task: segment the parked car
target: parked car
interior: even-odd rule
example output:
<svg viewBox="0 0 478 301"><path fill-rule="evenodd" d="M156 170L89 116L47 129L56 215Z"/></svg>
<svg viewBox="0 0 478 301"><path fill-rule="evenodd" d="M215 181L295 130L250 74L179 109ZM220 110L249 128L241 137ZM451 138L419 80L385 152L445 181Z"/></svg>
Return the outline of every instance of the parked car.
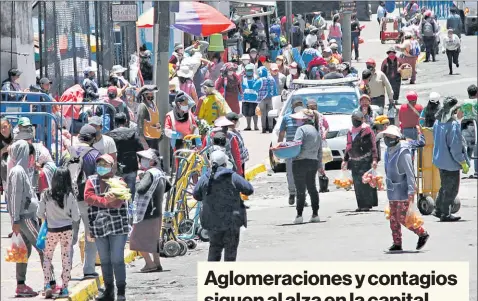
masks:
<svg viewBox="0 0 478 301"><path fill-rule="evenodd" d="M292 112L291 99L296 96L302 97L305 108L307 101L314 99L317 103L319 112L325 116L329 125L329 131L326 138L329 147L331 148L334 161L339 162L343 160L346 144L346 137L348 130L352 127L351 118L352 112L359 107L359 101L360 93L358 87L359 78L343 78L345 79L322 80L295 80L294 83L301 85L301 88L291 92L280 110L274 109L269 112L268 116L276 119L276 123L272 133L270 147L275 147L278 143L278 138L280 126L283 117ZM269 158L271 167L274 172L281 172L285 171L285 161L275 157L271 151L269 151ZM373 106L373 110L378 110L378 107Z"/></svg>

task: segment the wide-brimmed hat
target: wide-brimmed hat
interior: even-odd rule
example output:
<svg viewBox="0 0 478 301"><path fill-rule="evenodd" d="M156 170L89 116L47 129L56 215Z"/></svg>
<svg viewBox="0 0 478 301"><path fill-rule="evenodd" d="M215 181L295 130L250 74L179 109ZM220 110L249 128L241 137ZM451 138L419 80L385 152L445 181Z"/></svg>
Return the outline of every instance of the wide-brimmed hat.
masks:
<svg viewBox="0 0 478 301"><path fill-rule="evenodd" d="M390 52L397 53L396 49L394 47L390 47L388 51L387 50L386 54L392 53Z"/></svg>
<svg viewBox="0 0 478 301"><path fill-rule="evenodd" d="M398 138L401 138L402 135L400 130L401 129L394 125L389 125L385 130L377 134L376 139L382 139L386 134L394 136Z"/></svg>
<svg viewBox="0 0 478 301"><path fill-rule="evenodd" d="M215 87L214 82L211 80L209 79L205 81L201 84L201 86L213 88Z"/></svg>
<svg viewBox="0 0 478 301"><path fill-rule="evenodd" d="M313 111L308 109L305 109L290 115L291 118L298 120L313 120L315 117Z"/></svg>
<svg viewBox="0 0 478 301"><path fill-rule="evenodd" d="M120 65L114 65L111 70L111 73L117 74L125 72L127 69Z"/></svg>
<svg viewBox="0 0 478 301"><path fill-rule="evenodd" d="M222 116L218 118L214 121L214 126L216 127L220 127L231 126L235 124L224 116Z"/></svg>
<svg viewBox="0 0 478 301"><path fill-rule="evenodd" d="M158 91L158 89L156 85L146 85L142 87L138 92L138 96L141 95L146 92L154 92Z"/></svg>
<svg viewBox="0 0 478 301"><path fill-rule="evenodd" d="M146 159L156 161L154 162L159 162L160 160L159 155L156 150L149 148L151 149L141 151L137 153L138 156Z"/></svg>
<svg viewBox="0 0 478 301"><path fill-rule="evenodd" d="M193 73L189 66L185 65L181 65L179 70L177 72L177 76L179 77L188 78L192 78L194 74Z"/></svg>
<svg viewBox="0 0 478 301"><path fill-rule="evenodd" d="M241 60L250 60L251 59L249 54L243 54L240 59Z"/></svg>
<svg viewBox="0 0 478 301"><path fill-rule="evenodd" d="M451 97L449 96L444 99L442 108L437 112L435 116L440 122L444 123L449 121L452 117L454 113L461 105L461 104L455 97Z"/></svg>

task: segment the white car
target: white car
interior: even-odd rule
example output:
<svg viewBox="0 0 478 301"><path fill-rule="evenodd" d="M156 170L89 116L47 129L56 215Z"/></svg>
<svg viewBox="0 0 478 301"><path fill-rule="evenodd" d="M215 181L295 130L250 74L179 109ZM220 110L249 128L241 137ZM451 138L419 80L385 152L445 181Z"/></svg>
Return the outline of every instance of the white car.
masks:
<svg viewBox="0 0 478 301"><path fill-rule="evenodd" d="M281 110L271 110L267 116L277 119L271 138L270 147L275 147L278 143L278 137L282 120L284 116L292 112L291 99L298 96L302 97L305 108L308 100L313 99L317 102L319 112L324 115L329 125L329 131L327 135L327 142L332 151L334 161L342 161L344 156L346 145L347 131L352 128L351 115L354 110L358 108L360 95L357 78L343 78L345 79L322 80L297 80L293 82L302 86L289 94L287 99L283 104ZM285 171L285 161L275 157L271 151L269 151L270 165L274 172L281 172ZM379 109L374 106L374 110Z"/></svg>

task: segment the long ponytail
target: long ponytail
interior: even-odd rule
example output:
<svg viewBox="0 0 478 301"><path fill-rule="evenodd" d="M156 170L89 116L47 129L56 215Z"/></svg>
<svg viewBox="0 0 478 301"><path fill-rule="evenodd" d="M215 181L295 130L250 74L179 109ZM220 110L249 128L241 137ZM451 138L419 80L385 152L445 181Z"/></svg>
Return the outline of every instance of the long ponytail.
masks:
<svg viewBox="0 0 478 301"><path fill-rule="evenodd" d="M217 172L219 165L217 163L213 163L212 166L210 177L208 182L207 191L206 195L210 195L212 186L212 183L214 179L215 173Z"/></svg>

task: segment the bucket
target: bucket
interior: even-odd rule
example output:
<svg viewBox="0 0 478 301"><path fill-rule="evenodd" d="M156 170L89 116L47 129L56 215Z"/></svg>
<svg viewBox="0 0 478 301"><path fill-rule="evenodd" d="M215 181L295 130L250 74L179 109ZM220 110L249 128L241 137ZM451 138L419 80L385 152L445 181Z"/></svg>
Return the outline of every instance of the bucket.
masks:
<svg viewBox="0 0 478 301"><path fill-rule="evenodd" d="M411 78L412 74L412 68L410 64L403 64L401 70L400 68L400 73L402 80L407 80Z"/></svg>
<svg viewBox="0 0 478 301"><path fill-rule="evenodd" d="M296 157L300 152L302 143L298 142L300 143L295 143L290 145L284 146L279 146L275 148L271 148L272 151L274 155L275 156L280 159L288 159Z"/></svg>

